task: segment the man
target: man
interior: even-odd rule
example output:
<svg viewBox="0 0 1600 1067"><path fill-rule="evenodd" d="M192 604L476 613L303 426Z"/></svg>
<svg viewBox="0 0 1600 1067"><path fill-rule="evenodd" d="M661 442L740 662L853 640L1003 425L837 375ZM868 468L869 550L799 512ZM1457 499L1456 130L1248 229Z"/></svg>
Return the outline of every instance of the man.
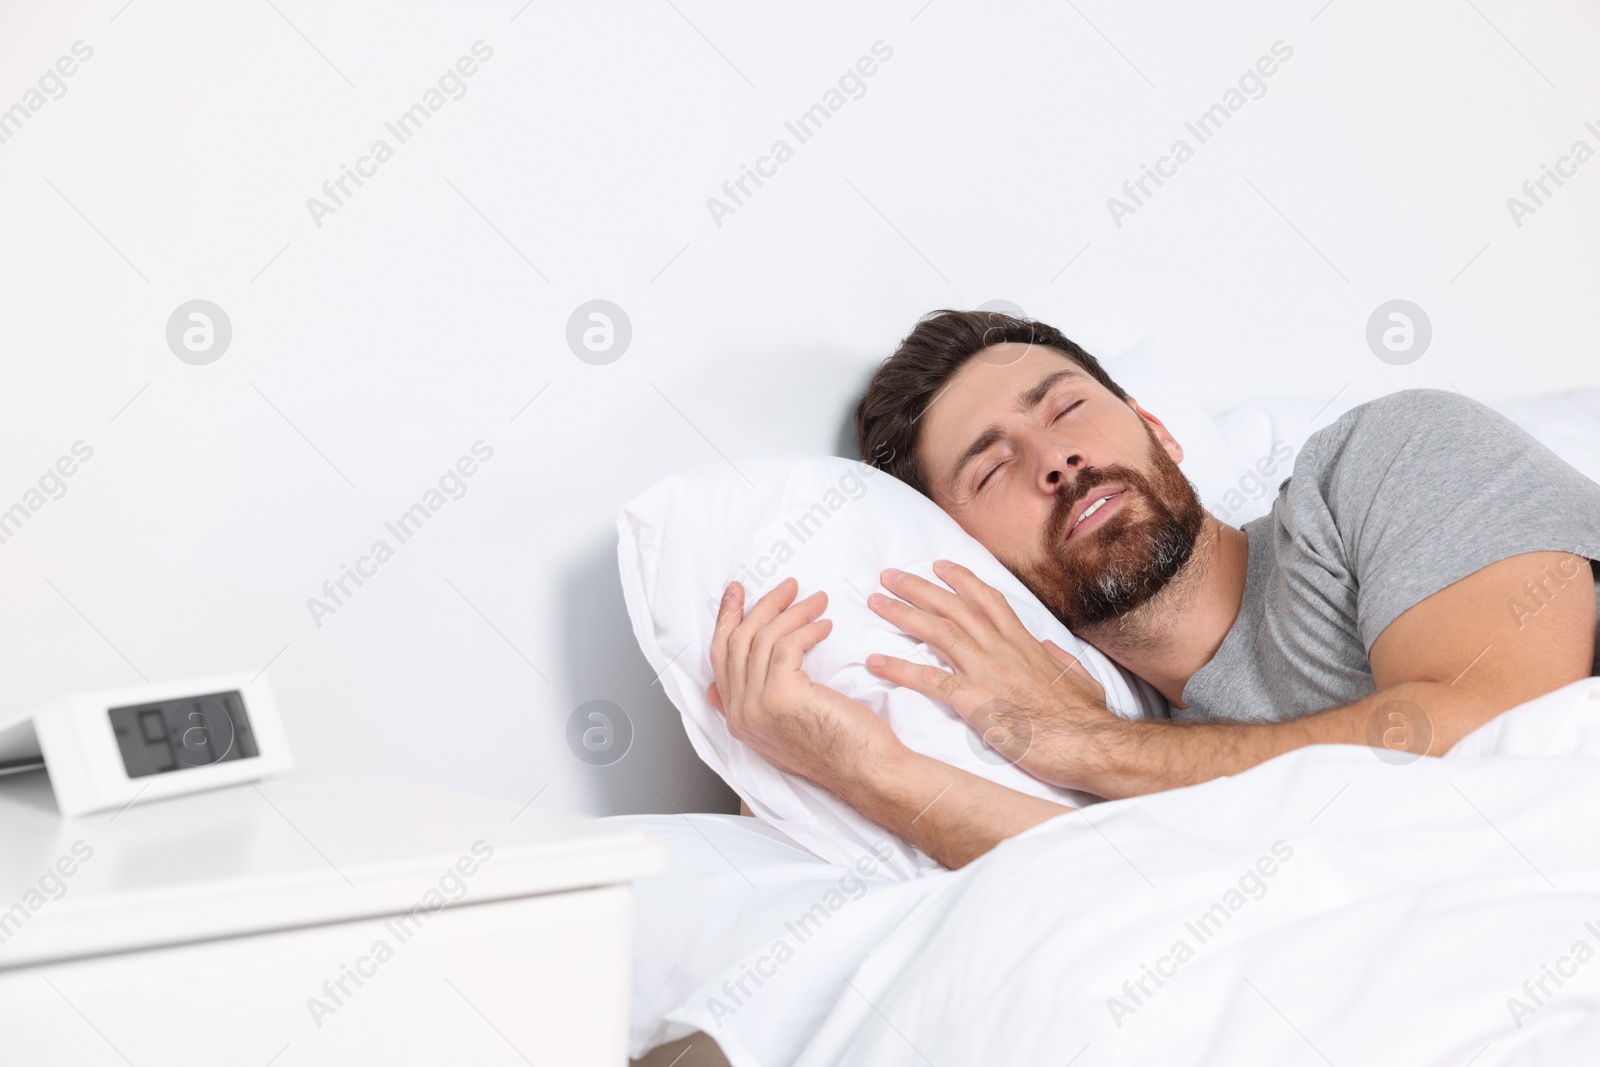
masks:
<svg viewBox="0 0 1600 1067"><path fill-rule="evenodd" d="M1308 439L1269 514L1236 530L1205 512L1178 466L1184 451L1155 415L1124 394L1094 358L1049 326L990 313L941 311L921 321L877 372L856 413L861 454L933 499L1023 581L1071 630L1165 694L1172 720L1127 722L1105 709L1100 688L1062 649L1027 634L1003 598L960 565L935 564L942 585L889 569L869 603L882 617L936 649L952 671L874 654L866 661L874 674L949 704L1027 772L1046 782L1114 798L1204 782L1312 743L1371 743L1435 756L1500 712L1595 672L1600 488L1490 409L1450 392L1407 390L1358 407ZM747 610L737 582L725 591L711 652L716 678L708 694L733 733L782 769L811 779L951 868L966 863L1005 838L1068 810L909 751L866 707L807 679L801 655L828 632L823 593L803 598L788 578Z"/></svg>

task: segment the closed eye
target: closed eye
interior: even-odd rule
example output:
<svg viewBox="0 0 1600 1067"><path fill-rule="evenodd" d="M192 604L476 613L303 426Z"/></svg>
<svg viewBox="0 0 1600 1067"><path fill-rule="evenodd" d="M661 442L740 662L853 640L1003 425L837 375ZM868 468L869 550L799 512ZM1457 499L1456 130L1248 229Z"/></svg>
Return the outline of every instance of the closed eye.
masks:
<svg viewBox="0 0 1600 1067"><path fill-rule="evenodd" d="M1053 425L1056 421L1075 410L1085 402L1085 398L1080 397L1075 399L1071 399L1054 414L1050 418L1047 425ZM985 472L974 488L974 492L981 492L992 477L1004 465L1004 461L996 464Z"/></svg>
<svg viewBox="0 0 1600 1067"><path fill-rule="evenodd" d="M1085 402L1083 398L1079 398L1069 403L1059 411L1051 418L1050 422L1052 425L1055 421L1079 407Z"/></svg>

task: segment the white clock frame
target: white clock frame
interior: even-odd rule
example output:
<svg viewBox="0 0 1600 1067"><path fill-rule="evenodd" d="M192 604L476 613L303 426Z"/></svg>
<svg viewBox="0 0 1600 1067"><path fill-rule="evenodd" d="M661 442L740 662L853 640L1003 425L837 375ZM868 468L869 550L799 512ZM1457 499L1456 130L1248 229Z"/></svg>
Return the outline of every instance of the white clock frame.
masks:
<svg viewBox="0 0 1600 1067"><path fill-rule="evenodd" d="M140 684L64 696L11 716L0 715L0 741L17 753L36 749L43 758L62 816L71 817L246 782L291 769L293 761L277 707L264 676L256 678L240 673ZM129 778L109 717L110 709L224 692L239 693L259 755L134 778ZM26 735L30 728L37 744L30 745Z"/></svg>

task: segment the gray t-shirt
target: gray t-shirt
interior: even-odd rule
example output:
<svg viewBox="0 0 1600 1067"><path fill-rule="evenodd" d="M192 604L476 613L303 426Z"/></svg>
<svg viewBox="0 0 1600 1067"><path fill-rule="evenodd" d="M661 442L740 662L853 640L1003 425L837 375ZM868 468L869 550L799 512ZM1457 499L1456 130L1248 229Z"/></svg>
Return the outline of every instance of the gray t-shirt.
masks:
<svg viewBox="0 0 1600 1067"><path fill-rule="evenodd" d="M1309 438L1268 515L1247 523L1248 571L1240 613L1212 660L1189 678L1177 720L1285 721L1354 702L1376 691L1366 654L1383 630L1408 608L1491 563L1529 551L1567 551L1592 561L1600 557L1600 485L1578 472L1510 421L1479 402L1442 390L1407 390L1361 405ZM1565 580L1600 583L1600 568L1575 560ZM1506 621L1513 625L1522 616L1508 603ZM1552 580L1540 596L1560 595ZM1528 598L1523 609L1532 612L1540 601Z"/></svg>

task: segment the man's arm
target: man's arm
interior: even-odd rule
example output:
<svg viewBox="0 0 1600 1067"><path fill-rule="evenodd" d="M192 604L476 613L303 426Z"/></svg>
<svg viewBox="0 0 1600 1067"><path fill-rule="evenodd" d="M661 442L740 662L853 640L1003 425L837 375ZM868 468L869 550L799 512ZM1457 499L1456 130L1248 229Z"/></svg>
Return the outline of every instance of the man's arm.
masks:
<svg viewBox="0 0 1600 1067"><path fill-rule="evenodd" d="M1000 842L1052 818L1077 809L1011 789L901 746L897 755L833 791L868 819L915 845L948 868L958 868L987 852Z"/></svg>
<svg viewBox="0 0 1600 1067"><path fill-rule="evenodd" d="M803 652L825 637L831 624L820 617L827 599L821 592L795 603L797 584L787 578L744 613L742 585L733 582L724 593L710 654L717 679L706 695L725 716L731 735L750 745L777 768L806 777L829 790L878 825L921 848L947 867L961 867L1008 837L1073 809L999 785L906 748L879 717L861 704L809 679L800 668Z"/></svg>
<svg viewBox="0 0 1600 1067"><path fill-rule="evenodd" d="M1500 712L1589 675L1594 655L1596 600L1587 560L1567 553L1534 551L1491 564L1418 603L1398 617L1377 639L1368 655L1377 691L1359 702L1291 721L1270 724L1126 722L1067 682L1069 673L1042 687L1037 648L998 595L964 568L944 563L941 574L955 593L909 575L891 576L892 589L908 601L884 613L904 629L931 642L956 669L953 673L888 657L868 664L879 675L949 703L970 720L985 707L1001 706L1032 735L1033 743L1018 764L1041 780L1114 798L1188 785L1240 771L1295 748L1318 743L1378 744L1437 756ZM1050 645L1049 652L1064 664L1071 658Z"/></svg>

